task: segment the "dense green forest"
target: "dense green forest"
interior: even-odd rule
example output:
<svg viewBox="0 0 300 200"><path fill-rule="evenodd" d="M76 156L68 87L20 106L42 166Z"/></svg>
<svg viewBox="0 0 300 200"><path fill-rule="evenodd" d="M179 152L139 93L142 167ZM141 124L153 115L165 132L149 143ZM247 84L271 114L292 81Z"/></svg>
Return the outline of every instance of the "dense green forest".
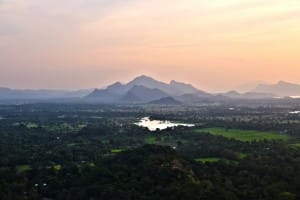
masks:
<svg viewBox="0 0 300 200"><path fill-rule="evenodd" d="M282 102L269 105L245 102L238 104L211 104L187 106L132 105L126 106L55 104L0 105L0 199L142 199L254 199L268 199L273 200L300 199L300 115L291 112L300 109L298 102ZM168 120L186 123L193 123L196 127L180 127L151 132L145 128L138 127L134 123L144 116L149 116L153 119ZM247 140L239 136L247 133Z"/></svg>

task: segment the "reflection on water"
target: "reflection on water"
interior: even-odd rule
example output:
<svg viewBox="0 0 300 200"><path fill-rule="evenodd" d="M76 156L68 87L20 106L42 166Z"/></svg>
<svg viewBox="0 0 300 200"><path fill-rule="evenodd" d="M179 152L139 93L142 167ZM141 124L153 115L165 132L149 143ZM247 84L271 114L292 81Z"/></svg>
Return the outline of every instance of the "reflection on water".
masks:
<svg viewBox="0 0 300 200"><path fill-rule="evenodd" d="M150 120L150 118L148 117L144 117L146 118L142 118L138 123L134 123L137 125L141 127L143 127L147 128L151 131L162 130L169 128L180 126L190 127L194 127L196 125L192 124L177 123L173 123L169 121L154 120Z"/></svg>
<svg viewBox="0 0 300 200"><path fill-rule="evenodd" d="M300 114L300 111L292 111L290 112L288 113L290 114Z"/></svg>

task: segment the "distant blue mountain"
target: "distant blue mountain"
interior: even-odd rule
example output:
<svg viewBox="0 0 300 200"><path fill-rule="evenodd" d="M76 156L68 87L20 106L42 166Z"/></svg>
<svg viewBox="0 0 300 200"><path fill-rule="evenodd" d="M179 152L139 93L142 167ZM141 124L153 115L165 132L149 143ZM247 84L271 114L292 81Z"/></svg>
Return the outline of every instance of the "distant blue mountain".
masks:
<svg viewBox="0 0 300 200"><path fill-rule="evenodd" d="M139 85L135 85L125 94L130 94L135 96L136 97L141 101L143 102L147 102L162 98L167 97L169 96L164 92L159 89L155 88L148 88L144 86Z"/></svg>
<svg viewBox="0 0 300 200"><path fill-rule="evenodd" d="M164 105L179 105L183 104L183 103L179 101L174 99L175 98L170 97L167 97L163 98L149 102L149 104Z"/></svg>
<svg viewBox="0 0 300 200"><path fill-rule="evenodd" d="M197 89L190 84L181 83L181 82L172 81L168 84L143 75L136 78L126 84L122 84L118 82L108 86L106 89L100 90L96 89L86 97L95 101L98 100L98 102L106 102L109 100L110 102L129 103L144 102L144 103L153 101L169 97L175 97L187 94L193 94L197 96L206 95L210 95L203 91Z"/></svg>
<svg viewBox="0 0 300 200"><path fill-rule="evenodd" d="M10 100L17 100L12 102L20 102L41 101L70 102L118 104L145 103L150 103L150 102L159 104L165 102L165 103L169 102L170 104L180 102L187 104L193 104L197 103L227 101L231 99L267 99L276 97L295 96L300 96L300 85L285 82L281 81L273 85L260 84L253 91L246 93L239 93L235 91L231 91L226 93L216 94L210 94L196 88L190 84L180 82L173 80L169 83L158 81L148 76L143 75L135 78L131 81L125 84L118 82L110 85L103 89L85 90L72 91L64 90L27 90L13 89L0 87L0 102L10 102Z"/></svg>
<svg viewBox="0 0 300 200"><path fill-rule="evenodd" d="M35 100L44 99L53 99L72 98L80 98L84 97L89 94L92 90L80 90L76 91L60 90L23 90L17 89L3 88L4 87L0 88L0 100L7 99L37 99Z"/></svg>
<svg viewBox="0 0 300 200"><path fill-rule="evenodd" d="M283 81L279 81L278 83L274 84L269 84L271 85L265 84L261 84L256 87L253 91L253 92L264 93L270 93L279 96L283 97L290 96L300 96L300 85Z"/></svg>

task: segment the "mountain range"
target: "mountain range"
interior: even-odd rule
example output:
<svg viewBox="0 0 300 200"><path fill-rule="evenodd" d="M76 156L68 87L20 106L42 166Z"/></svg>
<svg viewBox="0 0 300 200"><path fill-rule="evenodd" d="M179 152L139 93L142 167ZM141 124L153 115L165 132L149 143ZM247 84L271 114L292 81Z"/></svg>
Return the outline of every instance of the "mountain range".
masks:
<svg viewBox="0 0 300 200"><path fill-rule="evenodd" d="M113 84L104 89L95 89L92 93L87 96L87 99L94 101L100 102L131 103L141 103L150 102L160 100L159 102L163 102L164 100L170 102L171 98L175 98L174 99L173 103L178 100L175 99L187 94L192 94L198 97L205 96L210 96L210 94L196 88L190 84L183 83L174 81L174 80L169 83L165 83L144 75L138 77L126 84L121 84L119 81Z"/></svg>
<svg viewBox="0 0 300 200"><path fill-rule="evenodd" d="M103 103L139 103L172 104L183 103L190 104L209 101L221 101L233 99L272 99L278 97L284 97L281 92L276 93L272 90L254 90L249 92L243 93L239 93L235 91L230 91L225 93L215 94L211 94L197 88L190 84L179 82L173 80L169 83L165 83L143 75L136 78L126 84L118 82L108 86L104 89L96 89L90 94L86 97L91 101Z"/></svg>
<svg viewBox="0 0 300 200"><path fill-rule="evenodd" d="M296 96L300 96L300 85L283 81L279 81L278 83L274 84L259 84L253 91L253 92L262 93L260 92L269 93L279 96L277 97L285 97Z"/></svg>
<svg viewBox="0 0 300 200"><path fill-rule="evenodd" d="M74 91L62 90L20 90L5 88L0 88L0 101L7 100L43 100L50 101L54 100L58 101L63 99L66 102L75 101L75 102L98 103L121 104L135 104L139 103L156 104L191 104L203 102L222 101L233 99L271 99L279 97L296 96L300 96L300 85L280 81L276 84L259 84L256 88L249 92L241 93L234 91L230 91L225 93L213 94L200 90L193 86L193 85L173 80L167 83L156 80L148 76L142 75L125 84L118 82L112 84L103 89L91 89Z"/></svg>
<svg viewBox="0 0 300 200"><path fill-rule="evenodd" d="M78 98L83 97L89 94L92 90L87 89L85 90L70 91L68 90L30 90L12 89L8 88L0 87L0 98L1 100L6 99L6 100L11 99L30 99L35 100L35 99L39 100L44 99L54 99L73 98Z"/></svg>

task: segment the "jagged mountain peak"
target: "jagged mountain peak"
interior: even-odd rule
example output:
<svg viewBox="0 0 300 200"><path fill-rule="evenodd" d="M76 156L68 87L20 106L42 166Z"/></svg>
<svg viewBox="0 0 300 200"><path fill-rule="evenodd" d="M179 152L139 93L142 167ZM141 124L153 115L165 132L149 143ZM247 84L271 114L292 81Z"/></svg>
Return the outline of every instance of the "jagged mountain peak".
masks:
<svg viewBox="0 0 300 200"><path fill-rule="evenodd" d="M176 80L171 80L170 83L172 85L179 83L180 82L174 81Z"/></svg>
<svg viewBox="0 0 300 200"><path fill-rule="evenodd" d="M132 86L137 85L141 85L146 86L150 88L156 87L159 84L165 84L162 82L158 81L153 78L149 76L144 75L140 75L142 76L139 76L135 78L131 81L128 83L126 84Z"/></svg>
<svg viewBox="0 0 300 200"><path fill-rule="evenodd" d="M164 82L156 80L154 78L144 75L142 75L135 78L131 81L126 84L124 84L117 82L111 85L106 88L107 92L105 93L108 95L117 95L119 100L125 99L123 97L127 100L134 99L139 99L145 102L151 100L156 100L162 98L169 97L175 97L186 94L197 94L195 95L204 94L208 94L201 91L189 84L178 82L174 80L169 83ZM104 91L99 91L97 96L97 90L89 97L98 96L96 97L106 96Z"/></svg>
<svg viewBox="0 0 300 200"><path fill-rule="evenodd" d="M149 104L154 104L169 105L179 105L183 103L171 97L165 97L163 98L149 102Z"/></svg>
<svg viewBox="0 0 300 200"><path fill-rule="evenodd" d="M182 82L179 82L175 80L171 80L169 84L172 85L176 85L181 84L179 85L184 85L193 86L191 84Z"/></svg>
<svg viewBox="0 0 300 200"><path fill-rule="evenodd" d="M155 79L151 77L146 75L142 75L138 76L132 80L153 80Z"/></svg>
<svg viewBox="0 0 300 200"><path fill-rule="evenodd" d="M240 93L234 90L230 90L232 91L228 91L227 93L224 94L229 95L240 95Z"/></svg>
<svg viewBox="0 0 300 200"><path fill-rule="evenodd" d="M122 86L123 84L122 83L118 81L119 82L116 82L109 86L108 87L118 86Z"/></svg>
<svg viewBox="0 0 300 200"><path fill-rule="evenodd" d="M292 83L286 81L280 80L277 84L277 85L286 86L300 86L298 84Z"/></svg>

